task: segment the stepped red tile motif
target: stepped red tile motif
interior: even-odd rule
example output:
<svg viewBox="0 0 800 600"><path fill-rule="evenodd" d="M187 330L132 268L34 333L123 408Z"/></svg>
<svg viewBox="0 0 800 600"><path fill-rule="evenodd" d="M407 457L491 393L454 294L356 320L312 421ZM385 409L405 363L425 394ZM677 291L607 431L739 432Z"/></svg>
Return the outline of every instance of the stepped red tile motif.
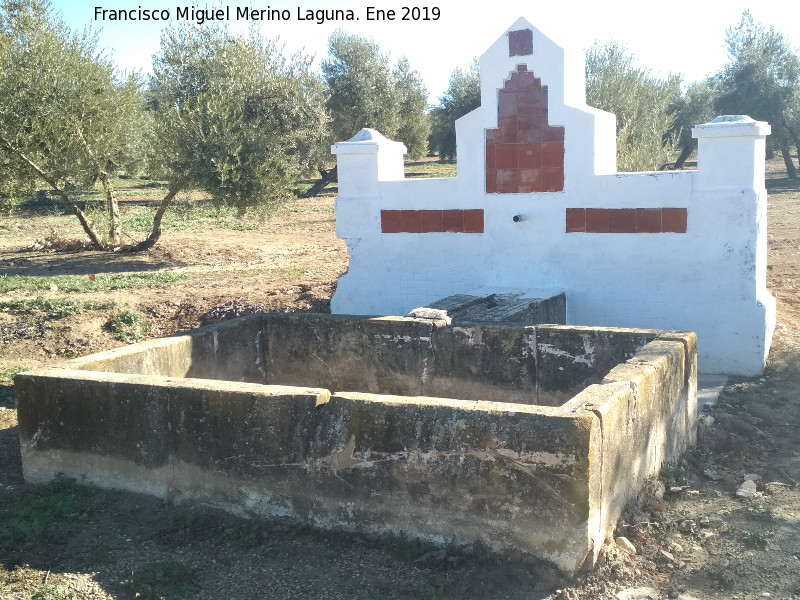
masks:
<svg viewBox="0 0 800 600"><path fill-rule="evenodd" d="M498 129L486 129L486 192L492 194L547 192L564 191L564 127L550 126L548 122L548 90L524 64L518 66L498 92ZM527 40L510 37L510 52L521 53L528 50ZM511 34L523 34L524 30Z"/></svg>

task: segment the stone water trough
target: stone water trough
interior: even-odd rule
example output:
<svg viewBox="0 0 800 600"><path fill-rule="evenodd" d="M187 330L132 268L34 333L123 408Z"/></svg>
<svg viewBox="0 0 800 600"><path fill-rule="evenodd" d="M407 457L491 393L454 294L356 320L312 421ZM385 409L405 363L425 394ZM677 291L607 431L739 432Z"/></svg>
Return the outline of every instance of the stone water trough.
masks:
<svg viewBox="0 0 800 600"><path fill-rule="evenodd" d="M266 314L242 318L163 339L144 342L18 375L15 379L24 474L28 482L46 482L60 473L97 486L141 492L176 501L195 500L241 514L286 517L322 528L404 536L462 546L482 544L498 552L521 553L549 561L568 574L593 563L626 504L665 461L674 462L693 439L696 408L696 339L693 333L551 325L520 326L449 324L443 320L396 317L373 318L311 314Z"/></svg>

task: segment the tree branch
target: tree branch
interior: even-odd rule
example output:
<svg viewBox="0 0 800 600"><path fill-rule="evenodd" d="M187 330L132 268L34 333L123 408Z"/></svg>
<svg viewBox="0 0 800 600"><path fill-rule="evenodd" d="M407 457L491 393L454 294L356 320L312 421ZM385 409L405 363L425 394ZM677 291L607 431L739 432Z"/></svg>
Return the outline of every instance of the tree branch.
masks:
<svg viewBox="0 0 800 600"><path fill-rule="evenodd" d="M102 242L100 237L89 222L85 214L71 199L66 191L59 187L55 180L48 176L41 168L10 142L0 133L0 144L9 152L23 162L26 166L32 170L51 187L65 204L70 207L79 220L84 230L90 239L93 246L96 250L104 250L105 246Z"/></svg>

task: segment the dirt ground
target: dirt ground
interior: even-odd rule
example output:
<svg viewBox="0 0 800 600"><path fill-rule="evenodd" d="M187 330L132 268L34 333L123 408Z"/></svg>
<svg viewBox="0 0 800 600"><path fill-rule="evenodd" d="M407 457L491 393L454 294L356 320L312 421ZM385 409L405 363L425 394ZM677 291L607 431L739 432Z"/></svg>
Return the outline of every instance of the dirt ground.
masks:
<svg viewBox="0 0 800 600"><path fill-rule="evenodd" d="M679 465L665 469L619 523L615 536L625 536L637 549L635 556L609 540L597 569L567 582L547 566L476 550L470 553L439 549L399 539L369 539L362 536L322 533L282 522L241 520L200 507L176 506L141 495L92 490L63 481L44 488L23 484L14 406L7 380L16 372L121 345L106 325L114 312L129 308L144 316L147 337L156 337L255 311L326 311L338 276L346 270L348 257L343 241L335 239L332 196L294 202L288 210L254 228L217 230L209 224L167 233L151 253L141 254L29 250L31 243L54 228L63 238L78 234L70 217L40 214L0 217L0 275L91 277L114 273L178 273L188 277L165 285L71 294L83 302L115 302L114 310L87 310L55 320L0 310L0 397L0 598L50 600L114 598L233 598L485 599L694 598L699 599L800 598L800 209L800 186L783 178L779 163L769 163L769 286L778 303L778 324L767 368L761 378L731 378L717 402L702 416L698 442ZM63 298L63 290L6 292L0 299ZM747 476L755 480L756 493L747 499L735 495Z"/></svg>

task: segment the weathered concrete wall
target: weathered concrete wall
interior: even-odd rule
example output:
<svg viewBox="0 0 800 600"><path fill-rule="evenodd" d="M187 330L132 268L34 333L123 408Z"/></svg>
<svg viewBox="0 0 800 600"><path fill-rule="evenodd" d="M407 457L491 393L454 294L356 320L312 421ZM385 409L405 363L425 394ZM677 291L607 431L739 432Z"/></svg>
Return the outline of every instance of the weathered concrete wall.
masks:
<svg viewBox="0 0 800 600"><path fill-rule="evenodd" d="M595 556L626 502L665 460L673 460L692 439L696 394L695 335L639 331L520 327L448 328L410 319L360 319L312 315L273 315L241 319L169 339L143 343L15 377L24 473L27 481L44 482L62 473L102 486L142 492L176 500L194 499L237 512L289 517L321 527L358 531L399 533L436 542L463 544L481 542L500 551L520 551L550 561L569 574ZM390 386L491 394L507 389L506 402L372 393L169 376L157 373L222 373L227 357L236 376L270 379L281 369L292 370L307 365L307 376L351 385L386 383ZM561 374L575 364L580 382L589 376L598 382L562 406L537 406L536 374L545 375L545 367ZM367 375L361 382L351 374L331 379L331 369L356 371L358 359ZM631 360L608 371L604 367L614 352L623 359L633 351ZM111 371L134 367L149 370L147 375ZM421 384L412 377L436 372ZM586 375L590 363L602 371ZM555 354L557 339L566 350ZM519 395L526 403L508 402ZM355 352L364 343L368 352Z"/></svg>

